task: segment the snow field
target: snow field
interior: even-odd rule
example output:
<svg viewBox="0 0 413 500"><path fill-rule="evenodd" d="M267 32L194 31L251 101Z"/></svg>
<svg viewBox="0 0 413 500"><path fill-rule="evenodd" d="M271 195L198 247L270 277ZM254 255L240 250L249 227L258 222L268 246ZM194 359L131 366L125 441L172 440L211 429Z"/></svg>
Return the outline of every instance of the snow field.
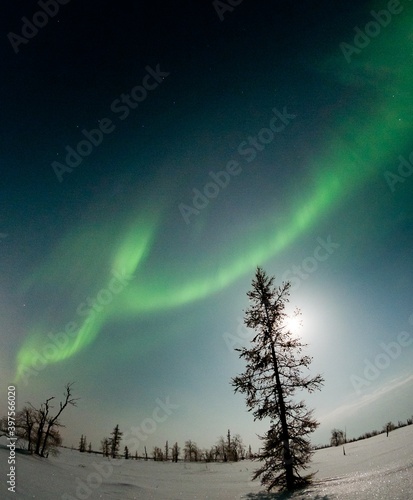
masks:
<svg viewBox="0 0 413 500"><path fill-rule="evenodd" d="M121 500L175 500L179 499L198 500L274 500L278 499L311 500L413 500L413 425L391 431L388 437L384 434L345 445L346 456L342 446L315 451L309 472L317 471L312 485L291 495L265 492L258 481L251 481L251 475L258 464L247 460L236 463L166 463L149 461L121 460L108 460L99 455L78 452L74 450L62 449L60 456L43 459L23 454L17 454L16 472L17 492L7 492L8 450L0 447L0 499L81 500L94 499Z"/></svg>

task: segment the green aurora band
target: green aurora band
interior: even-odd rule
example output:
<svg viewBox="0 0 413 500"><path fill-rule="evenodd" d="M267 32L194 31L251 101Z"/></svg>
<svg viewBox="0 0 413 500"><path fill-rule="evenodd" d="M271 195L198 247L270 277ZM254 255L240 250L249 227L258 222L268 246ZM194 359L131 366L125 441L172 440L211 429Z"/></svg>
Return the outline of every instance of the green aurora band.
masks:
<svg viewBox="0 0 413 500"><path fill-rule="evenodd" d="M381 93L385 97L368 108L359 109L356 116L342 117L334 132L326 135L324 152L310 168L312 181L310 190L290 207L291 218L275 231L276 219L271 215L255 236L243 235L241 240L227 248L215 259L210 257L193 270L164 270L161 276L144 277L138 274L142 263L150 253L159 223L158 216L135 222L119 240L123 242L112 257L112 267L127 276L134 275L134 279L99 312L93 311L83 320L74 334L66 336L64 345L52 349L50 339L44 333L47 328L40 327L30 332L17 354L17 367L16 380L27 377L38 364L37 353L42 353L44 366L68 359L92 343L105 324L113 320L176 308L207 297L223 289L254 268L285 250L300 236L316 224L322 216L339 204L342 199L362 187L370 179L382 174L383 165L396 164L397 155L407 147L411 138L411 130L400 117L411 115L410 93L413 86L413 74L409 65L405 63L406 54L411 51L412 16L406 11L401 14L358 56L348 65L341 54L341 79L347 81L368 67L368 76L375 71L375 77L385 68L387 78ZM45 267L40 275L46 281L62 272L58 268L63 256L57 251L52 255L51 264ZM101 262L93 260L92 244L89 275L100 276ZM78 248L84 249L84 243L91 240L89 232L80 232L77 236ZM407 47L404 56L395 57L395 48ZM333 63L337 68L337 59L325 63L327 67ZM102 288L110 287L110 275ZM211 267L210 261L218 261L222 264ZM31 281L36 282L36 275Z"/></svg>

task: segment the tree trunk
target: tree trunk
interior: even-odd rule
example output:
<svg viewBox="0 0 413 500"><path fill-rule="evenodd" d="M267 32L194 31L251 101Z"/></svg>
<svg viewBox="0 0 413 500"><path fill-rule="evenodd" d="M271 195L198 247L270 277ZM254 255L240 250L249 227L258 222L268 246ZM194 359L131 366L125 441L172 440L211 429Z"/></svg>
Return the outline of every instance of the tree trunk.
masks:
<svg viewBox="0 0 413 500"><path fill-rule="evenodd" d="M37 455L40 455L40 449L42 442L42 437L43 433L44 423L40 422L39 425L37 433L37 437L35 451L34 453Z"/></svg>
<svg viewBox="0 0 413 500"><path fill-rule="evenodd" d="M265 297L263 295L263 301L265 305L266 318L267 322L267 334L271 347L271 352L274 368L274 373L276 381L276 400L278 399L280 410L280 418L282 430L283 450L284 466L286 474L286 485L288 490L294 490L294 477L292 460L289 440L289 431L287 423L286 412L281 382L279 374L278 366L273 339L270 333L272 330L269 319L268 308L268 303Z"/></svg>
<svg viewBox="0 0 413 500"><path fill-rule="evenodd" d="M33 424L30 422L28 414L26 414L26 422L27 432L28 446L28 450L31 454L32 450L32 438Z"/></svg>
<svg viewBox="0 0 413 500"><path fill-rule="evenodd" d="M280 418L283 434L284 465L286 473L287 490L292 490L294 487L294 477L292 460L289 442L289 432L287 423L286 412L282 388L278 368L274 345L271 338L271 349L274 367L274 372L276 380L276 389L280 410Z"/></svg>
<svg viewBox="0 0 413 500"><path fill-rule="evenodd" d="M46 431L43 442L42 448L40 454L40 456L44 457L44 453L46 449L48 439L50 435L50 432L52 425L49 424Z"/></svg>

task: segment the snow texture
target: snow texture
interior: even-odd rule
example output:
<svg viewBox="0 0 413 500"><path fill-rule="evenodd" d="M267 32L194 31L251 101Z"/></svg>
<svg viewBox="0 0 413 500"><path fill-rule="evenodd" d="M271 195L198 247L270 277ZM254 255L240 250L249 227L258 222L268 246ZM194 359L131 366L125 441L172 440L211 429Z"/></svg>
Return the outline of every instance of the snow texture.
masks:
<svg viewBox="0 0 413 500"><path fill-rule="evenodd" d="M15 494L7 491L8 454L3 437L0 451L0 499L79 500L93 499L121 500L175 500L179 499L202 500L285 500L289 499L298 500L404 500L413 499L413 425L392 431L387 438L385 434L345 445L346 456L342 446L320 450L315 453L310 471L317 471L312 485L293 494L266 493L257 481L251 482L251 474L258 464L247 460L236 463L168 463L127 460L110 460L98 455L63 449L58 457L44 459L19 453L17 457L17 486Z"/></svg>

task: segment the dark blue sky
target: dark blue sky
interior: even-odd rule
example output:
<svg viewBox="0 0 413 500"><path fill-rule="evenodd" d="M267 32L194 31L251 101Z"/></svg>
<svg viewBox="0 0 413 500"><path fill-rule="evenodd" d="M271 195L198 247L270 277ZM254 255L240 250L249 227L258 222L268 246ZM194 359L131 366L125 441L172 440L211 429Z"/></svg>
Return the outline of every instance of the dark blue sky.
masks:
<svg viewBox="0 0 413 500"><path fill-rule="evenodd" d="M248 337L239 326L255 267L260 264L279 280L290 279L295 283L290 302L303 310L302 335L314 357L314 372L322 371L327 383L322 393L307 399L321 423L316 440L327 441L331 427L345 427L355 434L411 414L411 345L399 332L411 333L413 308L411 167L398 165L412 152L411 7L407 2L270 2L244 0L220 19L213 2L88 2L67 2L27 43L11 44L11 33L21 36L24 19L42 21L39 4L28 2L5 6L1 22L2 89L0 234L2 381L16 382L21 400L36 404L74 379L82 402L68 415L64 434L71 444L84 432L95 446L119 422L124 432L150 417L158 399L170 398L178 407L148 439L149 445L192 439L207 447L229 427L255 445L266 423L254 424L241 397L233 395L229 380L244 368L232 348ZM400 344L400 353L384 367L388 342ZM66 164L67 151L77 150L78 166ZM104 132L91 132L97 145L80 144L91 129ZM364 373L369 362L376 366L370 381ZM56 176L53 161L67 169ZM392 405L382 403L392 394Z"/></svg>

